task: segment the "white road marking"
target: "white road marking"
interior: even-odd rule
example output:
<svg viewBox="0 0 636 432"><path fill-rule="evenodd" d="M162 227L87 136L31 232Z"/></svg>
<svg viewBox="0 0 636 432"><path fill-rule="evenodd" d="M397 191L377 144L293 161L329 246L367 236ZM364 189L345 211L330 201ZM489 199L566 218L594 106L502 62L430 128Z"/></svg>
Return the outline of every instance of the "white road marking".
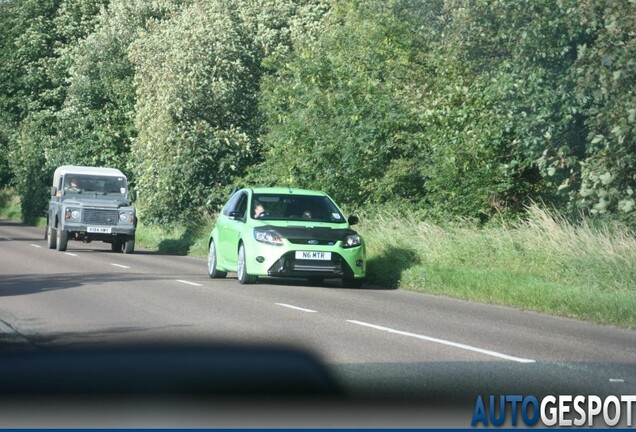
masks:
<svg viewBox="0 0 636 432"><path fill-rule="evenodd" d="M415 338L428 341L450 346L462 349L476 352L491 356L522 363L532 363L536 362L535 360L516 357L501 353L476 347L446 340L413 333L396 330L389 328L354 320L347 320L348 322L363 326L368 327L387 332Z"/></svg>
<svg viewBox="0 0 636 432"><path fill-rule="evenodd" d="M114 263L111 263L112 266L114 266L126 269L130 269L130 267L128 266L118 264Z"/></svg>
<svg viewBox="0 0 636 432"><path fill-rule="evenodd" d="M30 245L37 248L41 248L41 246L36 244L32 244Z"/></svg>
<svg viewBox="0 0 636 432"><path fill-rule="evenodd" d="M304 308L287 304L281 303L276 303L276 305L277 305L288 308L305 312L312 313L316 313L317 311Z"/></svg>
<svg viewBox="0 0 636 432"><path fill-rule="evenodd" d="M73 256L78 256L78 255L73 253L67 252L65 252L66 255Z"/></svg>
<svg viewBox="0 0 636 432"><path fill-rule="evenodd" d="M200 284L184 280L175 280L178 282L189 285L196 286L202 286L204 285Z"/></svg>
<svg viewBox="0 0 636 432"><path fill-rule="evenodd" d="M610 377L609 382L613 382L624 383L624 379L619 379L611 378Z"/></svg>

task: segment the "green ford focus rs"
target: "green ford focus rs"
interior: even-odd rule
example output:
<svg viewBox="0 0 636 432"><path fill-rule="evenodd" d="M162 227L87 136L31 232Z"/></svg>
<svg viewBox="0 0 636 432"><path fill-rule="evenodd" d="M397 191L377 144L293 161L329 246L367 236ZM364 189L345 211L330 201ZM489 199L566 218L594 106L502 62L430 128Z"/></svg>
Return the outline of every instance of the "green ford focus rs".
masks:
<svg viewBox="0 0 636 432"><path fill-rule="evenodd" d="M366 253L363 238L349 227L359 220L354 216L344 217L337 205L323 192L307 190L282 188L247 188L235 192L224 207L209 238L208 274L212 278L223 278L229 272L236 272L240 283L245 284L254 283L259 276L265 276L319 280L330 278L341 278L345 286L361 287L366 273Z"/></svg>

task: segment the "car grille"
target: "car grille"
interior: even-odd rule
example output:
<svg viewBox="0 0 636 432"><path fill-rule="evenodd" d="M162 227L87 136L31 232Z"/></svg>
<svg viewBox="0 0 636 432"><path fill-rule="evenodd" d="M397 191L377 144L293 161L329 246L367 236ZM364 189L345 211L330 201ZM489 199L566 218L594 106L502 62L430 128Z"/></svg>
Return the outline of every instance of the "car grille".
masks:
<svg viewBox="0 0 636 432"><path fill-rule="evenodd" d="M268 270L268 275L282 277L346 277L354 274L343 258L337 252L332 252L332 258L330 261L306 260L295 259L295 251L290 251L279 258Z"/></svg>
<svg viewBox="0 0 636 432"><path fill-rule="evenodd" d="M331 246L336 244L336 240L321 240L302 238L303 239L297 238L288 238L288 241L293 244L318 245L327 245Z"/></svg>
<svg viewBox="0 0 636 432"><path fill-rule="evenodd" d="M116 225L118 218L118 210L94 209L84 209L83 214L83 222L87 224L104 225Z"/></svg>
<svg viewBox="0 0 636 432"><path fill-rule="evenodd" d="M328 261L326 262L315 262L300 260L293 260L289 269L293 271L306 272L318 272L337 273L341 271L340 263L336 263Z"/></svg>

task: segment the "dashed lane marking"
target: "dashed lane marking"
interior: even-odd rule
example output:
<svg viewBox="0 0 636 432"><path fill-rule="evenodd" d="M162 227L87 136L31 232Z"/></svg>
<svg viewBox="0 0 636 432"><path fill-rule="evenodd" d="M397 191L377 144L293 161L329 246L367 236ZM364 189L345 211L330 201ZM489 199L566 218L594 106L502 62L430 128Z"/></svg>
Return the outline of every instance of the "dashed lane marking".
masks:
<svg viewBox="0 0 636 432"><path fill-rule="evenodd" d="M175 280L178 282L189 285L194 286L198 286L200 287L204 285L200 284L184 280Z"/></svg>
<svg viewBox="0 0 636 432"><path fill-rule="evenodd" d="M287 304L283 303L276 303L276 305L292 309L310 313L316 313L317 311L300 307Z"/></svg>

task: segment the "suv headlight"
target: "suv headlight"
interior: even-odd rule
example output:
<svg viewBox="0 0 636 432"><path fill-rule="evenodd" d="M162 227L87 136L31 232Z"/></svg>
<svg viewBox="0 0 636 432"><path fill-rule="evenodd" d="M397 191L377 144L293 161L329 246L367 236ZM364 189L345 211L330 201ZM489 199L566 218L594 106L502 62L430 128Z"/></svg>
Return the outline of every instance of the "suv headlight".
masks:
<svg viewBox="0 0 636 432"><path fill-rule="evenodd" d="M133 212L129 211L123 211L119 213L119 219L121 222L128 223L132 223L134 219Z"/></svg>
<svg viewBox="0 0 636 432"><path fill-rule="evenodd" d="M357 234L346 236L341 245L344 248L350 248L354 247L359 246L361 245L362 241L361 237Z"/></svg>
<svg viewBox="0 0 636 432"><path fill-rule="evenodd" d="M81 215L79 209L67 208L65 210L65 220L73 220L77 221L79 220Z"/></svg>
<svg viewBox="0 0 636 432"><path fill-rule="evenodd" d="M254 229L253 233L254 237L257 241L269 244L278 246L283 245L282 237L276 231L270 230Z"/></svg>

